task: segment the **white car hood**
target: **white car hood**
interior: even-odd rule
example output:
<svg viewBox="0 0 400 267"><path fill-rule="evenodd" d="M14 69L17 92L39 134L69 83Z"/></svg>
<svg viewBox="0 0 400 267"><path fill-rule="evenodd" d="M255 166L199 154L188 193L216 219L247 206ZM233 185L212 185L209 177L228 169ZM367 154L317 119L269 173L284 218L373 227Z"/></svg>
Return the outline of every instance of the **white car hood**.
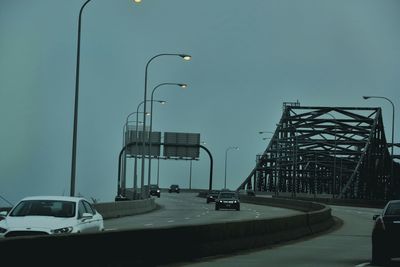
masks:
<svg viewBox="0 0 400 267"><path fill-rule="evenodd" d="M15 229L43 230L48 231L52 229L57 229L70 226L74 226L73 225L75 221L74 218L64 218L48 216L23 216L19 217L15 216L7 216L6 220L1 221L2 225L3 225L10 230Z"/></svg>

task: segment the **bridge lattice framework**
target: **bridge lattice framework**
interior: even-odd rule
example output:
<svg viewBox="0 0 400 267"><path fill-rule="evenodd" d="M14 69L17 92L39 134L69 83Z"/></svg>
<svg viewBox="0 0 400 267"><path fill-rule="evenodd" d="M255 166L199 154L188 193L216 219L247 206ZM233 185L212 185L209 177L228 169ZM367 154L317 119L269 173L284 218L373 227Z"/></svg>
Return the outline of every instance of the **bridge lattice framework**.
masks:
<svg viewBox="0 0 400 267"><path fill-rule="evenodd" d="M389 152L389 148L392 144L387 143L384 131L381 108L361 107L329 107L301 106L297 103L293 104L284 104L282 116L263 154L257 155L255 168L237 189L254 189L258 191L267 191L279 196L280 193L289 193L294 197L299 193L315 196L319 194L329 195L334 198L381 200L399 198L399 165L392 158ZM391 164L393 164L393 178L391 174Z"/></svg>

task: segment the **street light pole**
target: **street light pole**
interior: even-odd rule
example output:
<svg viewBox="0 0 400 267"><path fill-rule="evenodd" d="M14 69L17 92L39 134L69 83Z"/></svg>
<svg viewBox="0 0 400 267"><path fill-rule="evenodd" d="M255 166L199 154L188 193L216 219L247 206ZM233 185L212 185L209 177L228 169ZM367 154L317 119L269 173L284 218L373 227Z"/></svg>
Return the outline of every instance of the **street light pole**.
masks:
<svg viewBox="0 0 400 267"><path fill-rule="evenodd" d="M127 166L126 159L127 152L125 151L128 149L125 149L123 153L124 160L122 162L122 177L120 177L120 180L122 184L122 188L125 190L122 193L123 196L127 196L125 195L126 181L126 164ZM129 121L129 117L137 112L132 112L134 113L131 113L127 116L126 121L123 127L123 134L122 139L123 137L123 142L122 147L124 147L126 146L128 142L125 141L127 140L128 124L130 122L134 122L137 124L143 122L133 121ZM133 180L133 188L135 188L135 180ZM135 195L136 189L134 189L134 194L133 198Z"/></svg>
<svg viewBox="0 0 400 267"><path fill-rule="evenodd" d="M79 84L80 62L80 54L81 32L81 27L82 15L84 7L92 0L87 0L81 7L79 12L78 25L77 49L76 69L75 84L74 116L73 131L72 151L71 170L70 192L70 196L74 196L75 194L76 167L76 161L77 139L78 115L79 93ZM134 0L135 3L140 3L142 0Z"/></svg>
<svg viewBox="0 0 400 267"><path fill-rule="evenodd" d="M394 130L395 112L395 108L394 104L389 98L381 96L363 96L363 99L368 100L366 99L373 98L379 98L387 100L392 106L392 133L391 140L392 144L391 149L391 179L393 183L394 176L393 178L394 172L393 174L393 169L394 161L393 163L394 149Z"/></svg>
<svg viewBox="0 0 400 267"><path fill-rule="evenodd" d="M144 114L143 116L145 117L149 115L151 116L151 113L145 112L145 109L143 112L139 112L140 106L144 104L145 106L146 102L152 101L150 102L158 102L162 104L166 103L166 101L162 100L147 100L139 103L137 107L137 111L135 112L137 115L137 116L136 120L138 121L138 115L139 113L143 113ZM138 124L136 124L136 140L135 145L136 149L136 153L139 154L137 143L139 139L138 126ZM137 182L137 155L135 158L134 169L135 182L136 180ZM142 174L141 178L141 195L143 199L143 191L144 181L144 177ZM142 151L142 161L144 161L144 157L143 157L145 154L144 148ZM144 164L142 164L142 173L143 173ZM144 139L142 135L142 142L144 142ZM143 123L143 129L145 126L143 121ZM144 130L141 132L144 133Z"/></svg>
<svg viewBox="0 0 400 267"><path fill-rule="evenodd" d="M152 130L153 110L153 99L154 93L156 89L162 86L171 85L179 86L179 87L183 88L183 89L187 87L187 84L179 83L161 83L154 87L154 88L151 93L151 97L150 104L151 108L150 109L150 117L149 136L149 152L148 171L148 184L150 187L151 181L151 161L152 157L151 157L152 137Z"/></svg>
<svg viewBox="0 0 400 267"><path fill-rule="evenodd" d="M225 173L224 184L224 188L226 188L226 182L227 166L227 155L229 150L233 149L237 150L240 148L236 147L228 147L225 151Z"/></svg>
<svg viewBox="0 0 400 267"><path fill-rule="evenodd" d="M75 189L76 167L76 160L77 138L78 115L79 90L79 81L80 59L80 53L81 31L81 20L84 7L92 0L87 0L81 7L80 9L78 23L78 28L77 49L76 72L75 86L75 90L74 113L73 136L72 149L71 172L70 196L75 196Z"/></svg>
<svg viewBox="0 0 400 267"><path fill-rule="evenodd" d="M148 73L148 68L151 62L155 59L162 56L178 56L182 58L187 61L191 59L191 55L182 54L162 53L154 56L148 60L145 67L144 96L144 112L146 112L147 93ZM145 158L145 135L146 121L146 117L144 114L143 119L143 124L142 145L143 150L142 157L142 166L141 179L144 181ZM147 197L149 194L149 187L147 190Z"/></svg>
<svg viewBox="0 0 400 267"><path fill-rule="evenodd" d="M332 113L327 112L326 114L331 116L335 122L335 128L334 126L335 131L334 142L334 159L333 176L332 193L332 198L335 198L335 194L336 184L335 179L336 181L336 156L337 138L337 121L336 117L331 114Z"/></svg>

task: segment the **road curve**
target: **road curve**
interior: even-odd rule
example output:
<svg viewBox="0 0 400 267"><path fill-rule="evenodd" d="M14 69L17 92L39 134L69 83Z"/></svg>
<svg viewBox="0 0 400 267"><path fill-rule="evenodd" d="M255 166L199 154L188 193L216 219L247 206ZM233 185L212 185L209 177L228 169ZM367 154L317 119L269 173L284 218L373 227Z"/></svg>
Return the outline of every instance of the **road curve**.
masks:
<svg viewBox="0 0 400 267"><path fill-rule="evenodd" d="M133 229L140 229L151 228L168 227L181 225L202 224L231 221L253 219L260 219L277 217L298 214L301 212L280 208L241 203L241 211L231 210L222 210L216 211L214 203L206 204L206 199L197 197L197 193L162 193L160 198L155 198L156 203L160 205L160 209L148 213L124 217L104 220L104 224L106 231Z"/></svg>

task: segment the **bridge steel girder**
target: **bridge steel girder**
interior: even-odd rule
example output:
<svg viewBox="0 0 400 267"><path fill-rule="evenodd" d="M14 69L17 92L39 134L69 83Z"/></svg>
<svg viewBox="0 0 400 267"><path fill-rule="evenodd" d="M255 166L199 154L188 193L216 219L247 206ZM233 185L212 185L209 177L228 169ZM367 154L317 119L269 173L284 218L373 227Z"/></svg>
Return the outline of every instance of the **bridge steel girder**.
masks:
<svg viewBox="0 0 400 267"><path fill-rule="evenodd" d="M255 167L237 189L251 189L273 193L277 196L281 193L290 193L293 198L300 193L312 196L319 194L326 194L334 198L364 199L373 200L387 200L399 198L399 175L400 167L392 158L389 152L389 145L386 140L383 124L381 108L361 107L326 107L291 105L285 105L282 116L271 139L262 155L257 155ZM391 164L394 164L394 174L391 178Z"/></svg>

